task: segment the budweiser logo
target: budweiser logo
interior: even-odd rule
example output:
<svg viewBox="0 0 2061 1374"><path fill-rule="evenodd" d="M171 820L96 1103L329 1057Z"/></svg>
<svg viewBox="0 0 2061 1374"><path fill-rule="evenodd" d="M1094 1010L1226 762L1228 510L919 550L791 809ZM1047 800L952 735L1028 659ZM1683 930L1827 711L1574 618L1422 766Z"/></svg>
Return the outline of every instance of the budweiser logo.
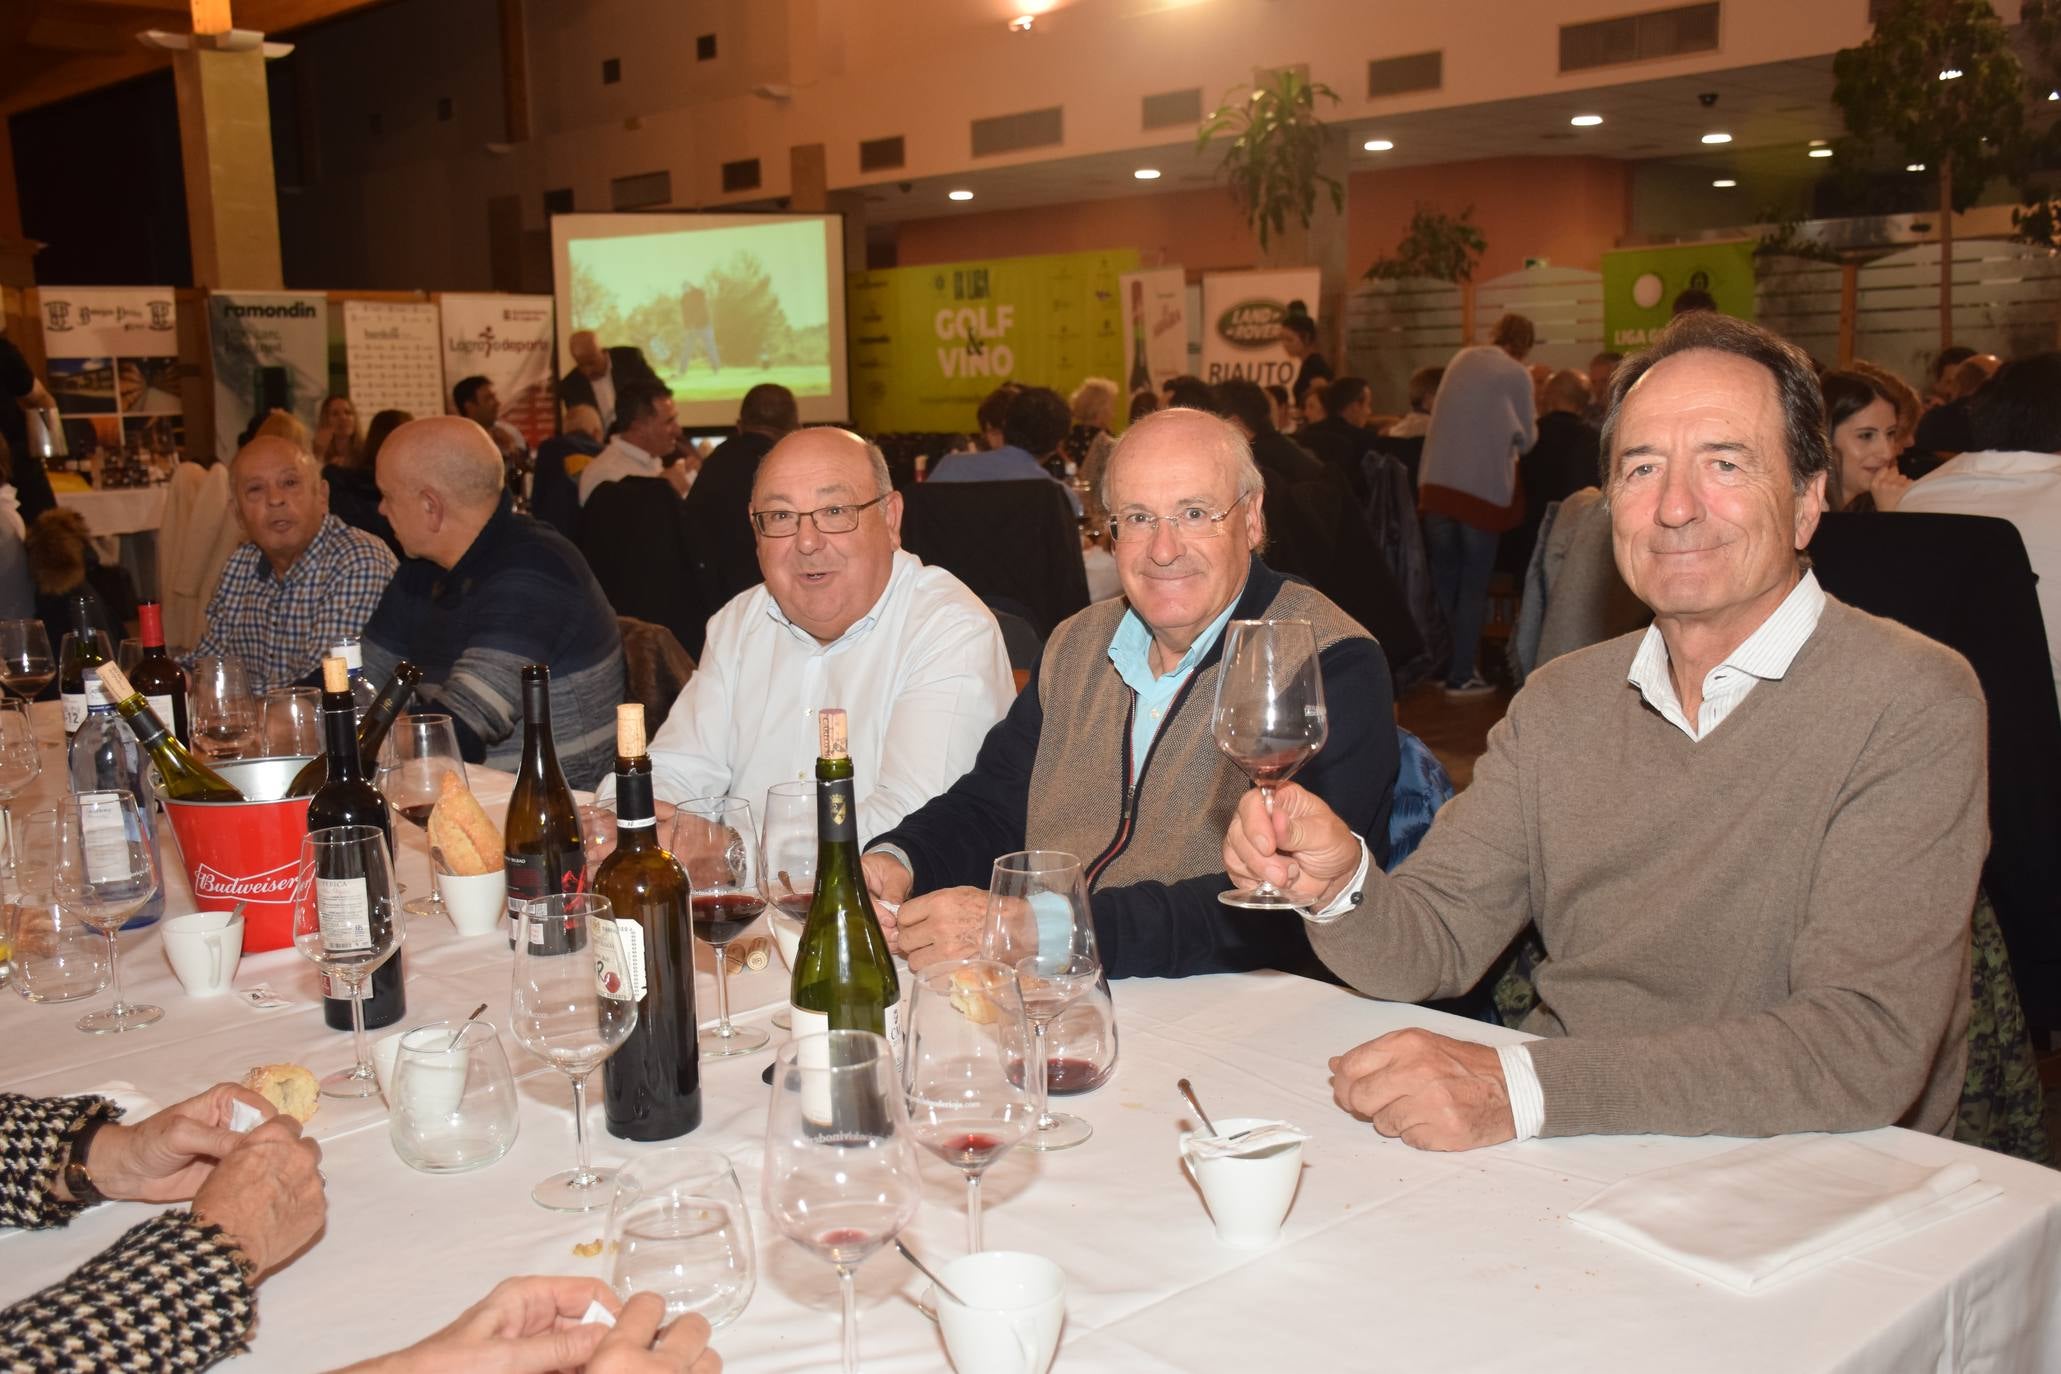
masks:
<svg viewBox="0 0 2061 1374"><path fill-rule="evenodd" d="M298 861L292 861L264 873L242 876L226 874L205 863L197 866L192 875L194 896L203 898L218 897L264 901L276 901L286 899L292 891L299 869Z"/></svg>

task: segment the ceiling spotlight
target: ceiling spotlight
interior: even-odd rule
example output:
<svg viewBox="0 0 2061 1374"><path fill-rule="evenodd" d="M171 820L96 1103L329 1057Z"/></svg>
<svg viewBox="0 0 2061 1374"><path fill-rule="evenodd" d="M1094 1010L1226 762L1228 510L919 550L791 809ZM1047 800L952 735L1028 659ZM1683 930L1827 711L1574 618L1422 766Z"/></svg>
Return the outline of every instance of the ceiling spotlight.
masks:
<svg viewBox="0 0 2061 1374"><path fill-rule="evenodd" d="M2061 89L2051 90L2047 98L2049 102L2061 101Z"/></svg>
<svg viewBox="0 0 2061 1374"><path fill-rule="evenodd" d="M1727 189L1737 187L1736 179L1726 178L1715 179L1711 184L1714 188Z"/></svg>
<svg viewBox="0 0 2061 1374"><path fill-rule="evenodd" d="M1602 116L1595 114L1577 114L1570 119L1570 124L1577 127L1591 127L1601 125L1604 121Z"/></svg>
<svg viewBox="0 0 2061 1374"><path fill-rule="evenodd" d="M1020 14L1009 21L1007 28L1013 33L1028 33L1032 31L1035 23L1035 16L1030 14Z"/></svg>
<svg viewBox="0 0 2061 1374"><path fill-rule="evenodd" d="M1389 139L1368 139L1363 145L1363 150L1371 152L1385 152L1393 149L1394 143Z"/></svg>
<svg viewBox="0 0 2061 1374"><path fill-rule="evenodd" d="M1133 171L1134 179L1144 181L1160 179L1161 173L1157 168L1140 168Z"/></svg>
<svg viewBox="0 0 2061 1374"><path fill-rule="evenodd" d="M955 189L948 192L948 199L954 201L969 201L974 198L974 194L971 190L963 189Z"/></svg>
<svg viewBox="0 0 2061 1374"><path fill-rule="evenodd" d="M1942 81L1948 81L1961 78L1964 74L1961 69L1949 67L1939 71L1938 79Z"/></svg>
<svg viewBox="0 0 2061 1374"><path fill-rule="evenodd" d="M1716 145L1729 143L1733 139L1729 133L1721 132L1706 133L1701 138L1701 142L1706 145Z"/></svg>
<svg viewBox="0 0 2061 1374"><path fill-rule="evenodd" d="M1807 156L1814 159L1829 158L1833 156L1833 150L1828 147L1814 147L1808 151Z"/></svg>
<svg viewBox="0 0 2061 1374"><path fill-rule="evenodd" d="M1905 171L1913 173L1923 172L1927 170L1926 164L1921 162L1915 162L1906 165Z"/></svg>

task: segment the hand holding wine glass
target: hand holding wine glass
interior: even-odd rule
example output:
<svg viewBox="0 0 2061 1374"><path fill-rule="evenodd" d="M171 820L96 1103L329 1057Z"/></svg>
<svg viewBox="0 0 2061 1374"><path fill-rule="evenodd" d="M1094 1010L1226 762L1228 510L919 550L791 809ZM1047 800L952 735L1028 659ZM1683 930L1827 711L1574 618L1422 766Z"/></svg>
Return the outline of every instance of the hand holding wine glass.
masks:
<svg viewBox="0 0 2061 1374"><path fill-rule="evenodd" d="M1226 625L1211 728L1220 750L1252 778L1271 812L1273 787L1290 779L1323 745L1329 728L1313 627L1305 620L1232 621ZM1298 901L1269 882L1247 891L1225 890L1218 899L1226 905L1259 910L1293 910Z"/></svg>
<svg viewBox="0 0 2061 1374"><path fill-rule="evenodd" d="M699 1035L700 1052L707 1057L728 1057L763 1048L770 1036L761 1026L733 1026L728 1013L726 947L756 921L768 903L753 869L759 860L749 804L742 797L726 796L689 800L678 807L672 832L673 854L689 878L691 915L695 933L713 948L716 958L718 1026Z"/></svg>
<svg viewBox="0 0 2061 1374"><path fill-rule="evenodd" d="M1079 1117L1049 1111L1046 1035L1050 1023L1093 986L1102 973L1086 881L1077 856L1057 851L1025 851L1003 856L995 862L989 896L989 909L980 954L1015 971L1024 1015L1034 1031L1033 1063L1026 1076L1035 1080L1038 1115L1035 1130L1023 1141L1029 1149L1052 1150L1076 1146L1092 1136L1092 1127Z"/></svg>
<svg viewBox="0 0 2061 1374"><path fill-rule="evenodd" d="M1024 1070L1038 1047L1028 1025L1015 970L996 961L975 959L932 965L916 977L905 1036L903 1080L911 1126L920 1144L963 1173L967 1184L968 1251L981 1251L981 1174L1028 1133L1036 1113Z"/></svg>
<svg viewBox="0 0 2061 1374"><path fill-rule="evenodd" d="M77 1025L89 1033L121 1033L153 1024L163 1018L162 1007L125 1003L120 979L117 936L123 924L154 897L160 884L157 863L137 800L128 791L83 792L66 797L60 805L59 847L52 889L61 908L106 935L115 1003L110 1008L85 1015Z"/></svg>
<svg viewBox="0 0 2061 1374"><path fill-rule="evenodd" d="M353 1067L325 1076L320 1082L323 1095L348 1099L371 1097L378 1092L378 1082L366 1048L363 1006L372 974L393 956L404 940L403 924L395 919L396 889L390 852L383 832L371 825L345 825L313 830L302 841L299 876L294 891L294 941L296 949L343 991L351 1006L354 1054Z"/></svg>

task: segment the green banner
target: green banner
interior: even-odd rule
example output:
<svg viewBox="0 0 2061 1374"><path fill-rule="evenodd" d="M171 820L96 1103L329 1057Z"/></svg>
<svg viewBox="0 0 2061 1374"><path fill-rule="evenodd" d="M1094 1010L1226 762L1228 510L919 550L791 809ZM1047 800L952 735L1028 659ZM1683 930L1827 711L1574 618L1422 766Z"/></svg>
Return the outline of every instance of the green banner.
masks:
<svg viewBox="0 0 2061 1374"><path fill-rule="evenodd" d="M1091 374L1121 381L1125 362L1118 277L1138 267L1137 251L1128 250L1022 257L883 270L852 275L846 284L853 420L865 432L972 431L978 401L1004 380L1047 386L1064 394Z"/></svg>
<svg viewBox="0 0 2061 1374"><path fill-rule="evenodd" d="M1674 300L1684 290L1699 289L1711 293L1722 313L1744 319L1755 318L1754 245L1751 240L1618 250L1602 256L1605 347L1624 353L1642 350L1670 319Z"/></svg>

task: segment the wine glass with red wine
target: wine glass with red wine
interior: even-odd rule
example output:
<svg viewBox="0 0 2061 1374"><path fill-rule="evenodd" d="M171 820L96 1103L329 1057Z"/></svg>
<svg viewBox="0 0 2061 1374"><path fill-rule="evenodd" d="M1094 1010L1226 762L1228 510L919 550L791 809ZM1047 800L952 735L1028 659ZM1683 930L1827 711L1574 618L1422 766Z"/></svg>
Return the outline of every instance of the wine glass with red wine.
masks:
<svg viewBox="0 0 2061 1374"><path fill-rule="evenodd" d="M378 785L393 810L416 828L426 830L428 818L442 792L444 776L454 775L462 786L468 782L451 715L443 713L423 713L402 716L394 723L380 756ZM437 854L432 853L430 897L408 901L402 909L413 917L444 916L446 911L437 878L441 872Z"/></svg>
<svg viewBox="0 0 2061 1374"><path fill-rule="evenodd" d="M56 676L57 668L45 625L39 618L0 620L0 684L20 695L24 701L32 701Z"/></svg>
<svg viewBox="0 0 2061 1374"><path fill-rule="evenodd" d="M814 782L797 781L776 784L769 788L762 817L759 877L769 901L768 923L785 967L791 971L798 956L800 941L814 893L818 853L817 786ZM774 1016L772 1025L785 1030L789 1025L785 1009Z"/></svg>
<svg viewBox="0 0 2061 1374"><path fill-rule="evenodd" d="M1058 1150L1081 1144L1092 1135L1092 1126L1080 1117L1049 1110L1050 1064L1047 1053L1047 1028L1075 1001L1087 993L1101 976L1101 964L1086 880L1078 857L1066 852L1032 850L1004 855L994 863L980 954L1014 971L1024 1015L1035 1037L1023 1077L1035 1086L1036 1122L1022 1144L1033 1150Z"/></svg>
<svg viewBox="0 0 2061 1374"><path fill-rule="evenodd" d="M985 1170L1030 1132L1036 1113L1021 1067L1029 1062L1035 1044L1027 1022L1015 971L993 960L969 959L932 965L917 975L904 1032L903 1083L911 1126L918 1142L963 1174L967 1184L968 1253L982 1250L980 1181Z"/></svg>
<svg viewBox="0 0 2061 1374"><path fill-rule="evenodd" d="M1232 620L1226 626L1213 715L1213 734L1220 750L1255 782L1271 815L1273 788L1288 780L1323 746L1329 729L1313 627L1304 620ZM1218 894L1224 904L1248 909L1273 910L1298 908L1295 898L1264 881L1251 891L1227 890Z"/></svg>
<svg viewBox="0 0 2061 1374"><path fill-rule="evenodd" d="M759 859L749 803L733 795L689 800L679 806L673 822L673 853L689 878L691 919L695 935L710 945L715 954L718 1023L697 1037L702 1057L726 1057L757 1051L769 1041L767 1030L757 1026L733 1026L729 1014L725 952L729 944L744 933L764 911L768 902L754 871Z"/></svg>
<svg viewBox="0 0 2061 1374"><path fill-rule="evenodd" d="M842 1298L842 1370L850 1374L858 1371L856 1270L869 1256L892 1242L916 1215L922 1190L918 1161L891 1052L884 1038L866 1031L836 1030L787 1041L776 1053L762 1175L762 1204L781 1233L837 1268Z"/></svg>

